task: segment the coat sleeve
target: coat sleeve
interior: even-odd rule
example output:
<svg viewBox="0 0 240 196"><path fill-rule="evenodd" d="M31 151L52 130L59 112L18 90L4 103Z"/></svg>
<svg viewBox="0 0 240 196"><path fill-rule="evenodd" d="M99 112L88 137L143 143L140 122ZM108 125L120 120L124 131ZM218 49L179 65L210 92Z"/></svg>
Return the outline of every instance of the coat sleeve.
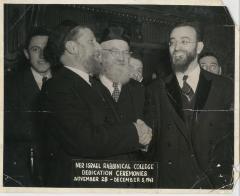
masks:
<svg viewBox="0 0 240 196"><path fill-rule="evenodd" d="M47 91L46 104L48 115L47 122L49 133L61 146L67 153L74 156L89 157L102 157L137 151L140 148L138 135L135 127L132 122L119 123L115 124L108 124L103 121L95 122L92 116L94 115L90 109L86 105L86 101L80 97L77 100L73 92L69 89L59 91L52 89Z"/></svg>
<svg viewBox="0 0 240 196"><path fill-rule="evenodd" d="M234 153L234 94L233 85L231 80L225 80L222 85L223 99L224 107L225 121L220 122L224 127L224 132L219 140L216 144L212 149L210 155L211 159L210 160L210 166L207 172L216 189L222 187L223 189L232 187L233 179L233 175Z"/></svg>
<svg viewBox="0 0 240 196"><path fill-rule="evenodd" d="M148 126L152 127L153 135L152 140L149 146L148 151L146 155L147 160L151 160L154 161L158 159L158 157L156 157L158 141L160 134L161 119L160 116L161 116L160 111L161 104L160 99L161 89L163 88L160 80L159 81L152 84L153 85L148 86L145 92L145 96L144 113L144 120Z"/></svg>

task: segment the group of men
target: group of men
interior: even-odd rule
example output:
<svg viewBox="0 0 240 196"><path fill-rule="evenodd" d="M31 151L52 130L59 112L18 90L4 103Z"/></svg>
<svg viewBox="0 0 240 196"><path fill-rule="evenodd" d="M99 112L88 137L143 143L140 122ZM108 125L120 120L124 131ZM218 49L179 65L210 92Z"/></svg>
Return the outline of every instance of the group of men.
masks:
<svg viewBox="0 0 240 196"><path fill-rule="evenodd" d="M72 161L77 159L96 160L149 161L158 163L158 173L157 186L152 188L228 188L232 181L233 149L233 86L230 80L203 70L198 63L198 57L204 46L198 26L193 23L185 23L179 24L172 29L169 38L169 49L173 73L165 79L157 79L145 89L141 74L133 74L130 64L139 63L137 59L131 58L130 41L123 28L116 26L107 28L103 33L99 44L90 28L67 21L59 25L49 34L32 34L24 52L30 63L30 67L22 73L13 76L6 82L5 91L5 123L4 170L6 186L13 186L12 180L19 185L28 186L74 187L73 178ZM30 168L29 172L21 170L19 174L13 169L19 164L19 168ZM27 138L26 144L22 143L21 130L23 130L23 137ZM22 81L27 81L24 87L20 81L20 74ZM126 183L123 187L134 187ZM21 150L21 155L13 151ZM20 162L12 163L14 158ZM30 96L29 89L34 92Z"/></svg>

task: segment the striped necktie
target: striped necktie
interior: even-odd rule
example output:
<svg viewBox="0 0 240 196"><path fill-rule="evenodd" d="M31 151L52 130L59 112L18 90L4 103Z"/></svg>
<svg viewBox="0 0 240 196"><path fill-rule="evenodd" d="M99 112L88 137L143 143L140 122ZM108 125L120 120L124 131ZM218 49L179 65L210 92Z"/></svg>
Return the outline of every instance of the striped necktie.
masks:
<svg viewBox="0 0 240 196"><path fill-rule="evenodd" d="M114 90L113 91L112 96L116 103L118 100L120 95L120 91L118 87L118 83L113 82L113 86Z"/></svg>
<svg viewBox="0 0 240 196"><path fill-rule="evenodd" d="M184 94L187 98L189 102L191 101L194 95L194 92L192 88L191 87L187 82L188 75L184 75L183 78L183 85L182 90L183 96Z"/></svg>

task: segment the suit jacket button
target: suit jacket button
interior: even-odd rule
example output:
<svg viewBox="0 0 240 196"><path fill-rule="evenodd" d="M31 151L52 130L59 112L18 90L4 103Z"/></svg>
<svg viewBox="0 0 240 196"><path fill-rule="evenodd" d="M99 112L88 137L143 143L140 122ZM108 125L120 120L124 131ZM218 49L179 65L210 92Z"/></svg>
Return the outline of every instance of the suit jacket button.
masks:
<svg viewBox="0 0 240 196"><path fill-rule="evenodd" d="M172 161L169 160L168 163L168 165L172 165Z"/></svg>
<svg viewBox="0 0 240 196"><path fill-rule="evenodd" d="M218 177L220 178L223 178L223 175L221 174L220 173Z"/></svg>
<svg viewBox="0 0 240 196"><path fill-rule="evenodd" d="M221 164L218 163L216 166L217 168L221 167Z"/></svg>

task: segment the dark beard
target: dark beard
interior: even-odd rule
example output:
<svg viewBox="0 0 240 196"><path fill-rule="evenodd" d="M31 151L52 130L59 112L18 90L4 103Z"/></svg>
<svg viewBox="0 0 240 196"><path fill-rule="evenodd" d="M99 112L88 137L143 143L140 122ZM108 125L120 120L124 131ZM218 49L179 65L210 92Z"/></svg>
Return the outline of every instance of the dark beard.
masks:
<svg viewBox="0 0 240 196"><path fill-rule="evenodd" d="M191 62L195 59L197 54L196 49L195 50L189 53L183 50L179 52L184 52L184 53L183 57L181 54L179 57L175 56L175 52L176 53L175 51L171 57L172 67L175 72L185 72L188 68Z"/></svg>

